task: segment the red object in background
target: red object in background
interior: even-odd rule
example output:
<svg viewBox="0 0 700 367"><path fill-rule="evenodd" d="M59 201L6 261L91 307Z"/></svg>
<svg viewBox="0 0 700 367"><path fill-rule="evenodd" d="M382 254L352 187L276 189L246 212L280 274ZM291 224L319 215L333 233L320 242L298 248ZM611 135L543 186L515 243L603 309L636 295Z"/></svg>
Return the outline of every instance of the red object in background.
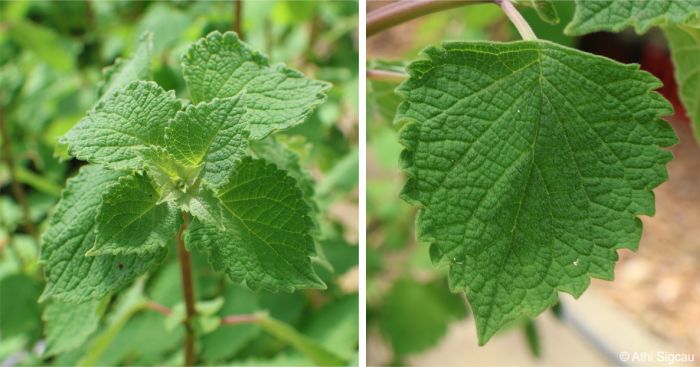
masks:
<svg viewBox="0 0 700 367"><path fill-rule="evenodd" d="M661 80L664 85L656 91L662 94L665 98L671 102L675 110L674 119L689 123L690 121L680 100L678 94L678 88L674 76L674 69L670 55L668 50L648 41L643 45L640 63L642 69L649 72Z"/></svg>

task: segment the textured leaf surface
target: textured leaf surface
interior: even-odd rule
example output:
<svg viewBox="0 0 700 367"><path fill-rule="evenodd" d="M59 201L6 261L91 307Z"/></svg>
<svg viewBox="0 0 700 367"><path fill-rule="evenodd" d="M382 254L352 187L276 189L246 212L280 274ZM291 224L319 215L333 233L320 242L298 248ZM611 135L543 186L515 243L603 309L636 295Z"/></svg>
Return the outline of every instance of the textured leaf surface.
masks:
<svg viewBox="0 0 700 367"><path fill-rule="evenodd" d="M96 238L95 245L89 252L89 256L109 254L113 255L142 254L157 252L173 241L177 230L179 214L176 205L171 202L159 202L160 194L148 177L137 175L128 175L119 178L115 184L109 187L103 196L103 201L97 217Z"/></svg>
<svg viewBox="0 0 700 367"><path fill-rule="evenodd" d="M221 100L216 98L210 102L203 102L194 106L190 106L183 112L179 112L166 131L166 145L168 150L178 162L186 166L195 167L201 166L200 177L214 187L222 186L233 172L234 165L243 157L248 145L247 140L248 133L244 119L245 111L243 94Z"/></svg>
<svg viewBox="0 0 700 367"><path fill-rule="evenodd" d="M101 101L111 96L117 91L125 87L132 82L140 80L150 80L152 75L151 62L153 51L153 33L147 32L140 37L138 46L130 59L117 59L113 65L106 67L103 71L103 79L98 88Z"/></svg>
<svg viewBox="0 0 700 367"><path fill-rule="evenodd" d="M255 139L263 138L271 132L293 126L302 123L315 108L325 100L325 91L331 86L327 83L305 78L301 73L280 65L270 66L266 57L239 40L235 33L229 32L224 34L215 31L189 48L183 60L183 72L193 102L209 101L215 98L224 98L233 96L245 91L245 105L248 111L251 137Z"/></svg>
<svg viewBox="0 0 700 367"><path fill-rule="evenodd" d="M46 307L43 315L43 319L46 323L46 355L52 355L59 354L80 347L97 328L103 312L105 308L104 302L100 300L90 300L79 304L53 302Z"/></svg>
<svg viewBox="0 0 700 367"><path fill-rule="evenodd" d="M43 239L41 258L45 265L45 274L47 285L42 298L50 297L65 302L80 302L101 297L108 293L118 289L161 262L167 252L165 248L155 253L141 256L132 255L126 256L84 256L95 243L95 235L96 219L102 199L102 195L122 174L96 166L84 166L77 176L69 180L55 211Z"/></svg>
<svg viewBox="0 0 700 367"><path fill-rule="evenodd" d="M313 224L309 215L310 209L293 179L274 166L263 161L246 158L237 166L237 172L223 188L216 194L225 215L224 230L219 230L216 225L197 220L193 221L186 240L189 246L196 246L209 254L209 259L215 269L226 272L233 281L245 284L252 289L263 288L274 291L279 290L291 291L300 288L321 288L325 286L313 271L309 257L314 255L314 243L310 234Z"/></svg>
<svg viewBox="0 0 700 367"><path fill-rule="evenodd" d="M618 248L637 248L642 228L638 215L654 215L654 197L651 190L668 178L665 165L673 156L662 148L678 141L671 128L658 117L671 112L670 104L653 91L661 82L635 65L626 65L544 41L508 43L449 43L425 50L429 59L413 63L409 68L410 78L397 90L406 100L400 105L397 121L404 124L400 138L407 149L402 154L402 165L409 178L402 195L406 200L420 207L417 223L418 239L431 244L431 256L437 264L450 265L451 289L465 291L474 311L480 343L485 343L498 329L520 316L534 317L556 301L558 289L578 297L587 287L591 276L611 280Z"/></svg>
<svg viewBox="0 0 700 367"><path fill-rule="evenodd" d="M632 25L637 33L642 34L652 27L659 25L688 24L700 20L700 0L576 0L576 8L574 17L565 30L566 34L579 35L600 31L618 32Z"/></svg>
<svg viewBox="0 0 700 367"><path fill-rule="evenodd" d="M664 31L671 47L672 58L674 63L675 79L678 84L679 92L681 100L691 120L695 135L696 142L700 143L700 29L681 26L676 27L665 27Z"/></svg>
<svg viewBox="0 0 700 367"><path fill-rule="evenodd" d="M176 100L173 92L167 92L152 82L136 81L96 105L94 109L62 138L60 142L68 145L69 153L78 159L100 164L116 169L141 169L143 164L141 158L137 153L137 148L154 145L164 145L165 127L169 119L173 118L180 107L180 102Z"/></svg>

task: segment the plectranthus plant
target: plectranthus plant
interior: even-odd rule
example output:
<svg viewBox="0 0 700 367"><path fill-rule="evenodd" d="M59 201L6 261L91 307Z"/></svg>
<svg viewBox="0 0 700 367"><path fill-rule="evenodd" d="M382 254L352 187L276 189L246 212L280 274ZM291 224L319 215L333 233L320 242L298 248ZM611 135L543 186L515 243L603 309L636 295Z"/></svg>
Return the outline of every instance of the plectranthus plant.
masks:
<svg viewBox="0 0 700 367"><path fill-rule="evenodd" d="M131 60L120 60L105 72L100 99L80 121L59 140L69 155L86 163L75 176L69 179L42 239L41 257L47 285L40 300L50 302L43 316L47 321L47 344L52 354L80 345L95 329L109 297L142 275L155 269L171 251L179 258L184 302L184 309L168 311L171 319L185 324L185 365L195 364L195 338L219 326L223 321L204 317L216 312L221 305L195 304L190 250L206 254L213 269L229 276L232 281L254 290L283 291L326 287L313 270L311 258L315 257L316 207L310 196L309 179L285 149L266 137L303 122L312 111L325 100L330 84L308 78L284 65L270 65L266 57L242 42L234 32L214 32L191 45L184 55L181 65L190 100L182 100L149 79L152 51L148 34L144 35ZM306 351L320 364L337 364L335 357L272 319L259 319L259 323Z"/></svg>
<svg viewBox="0 0 700 367"><path fill-rule="evenodd" d="M641 215L654 216L655 205L653 189L668 179L666 165L673 157L668 148L677 143L677 136L663 117L674 113L671 104L655 91L663 84L636 64L625 64L538 38L514 5L535 7L539 16L548 23L557 23L556 2L543 0L523 1L498 0L492 2L501 7L524 40L512 42L452 41L423 49L421 59L408 63L404 70L370 70L380 80L402 80L395 92L402 98L394 118L404 150L399 163L407 178L401 197L418 208L415 233L419 242L430 246L430 256L434 265L449 268L449 286L453 292L465 294L475 319L479 344L486 344L495 333L523 319L532 319L557 303L560 291L579 297L594 278L612 280L619 249L637 250L642 232ZM670 38L681 89L681 95L697 128L698 64L698 46L697 25L700 18L700 2L691 0L627 1L599 1L577 0L575 13L565 32L575 36L596 31L618 31L631 26L639 34L655 26L662 26ZM372 36L396 24L418 16L472 3L428 1L418 4L400 1L368 15L367 35Z"/></svg>

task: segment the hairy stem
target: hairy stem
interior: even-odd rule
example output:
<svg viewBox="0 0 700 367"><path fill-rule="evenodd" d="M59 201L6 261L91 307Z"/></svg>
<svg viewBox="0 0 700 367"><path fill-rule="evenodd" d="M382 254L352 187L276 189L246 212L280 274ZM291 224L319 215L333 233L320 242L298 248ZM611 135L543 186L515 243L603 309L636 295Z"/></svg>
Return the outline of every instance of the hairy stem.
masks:
<svg viewBox="0 0 700 367"><path fill-rule="evenodd" d="M521 36L523 40L536 40L537 38L535 34L527 22L517 10L509 0L498 0L502 9L511 22L516 28Z"/></svg>
<svg viewBox="0 0 700 367"><path fill-rule="evenodd" d="M233 29L238 35L241 40L244 40L242 25L243 7L243 0L233 0L234 4L234 16Z"/></svg>
<svg viewBox="0 0 700 367"><path fill-rule="evenodd" d="M25 231L29 234L36 240L38 240L38 235L35 227L32 221L29 207L25 191L19 181L17 176L17 172L15 162L12 151L12 145L5 119L4 105L0 104L0 133L2 138L3 154L4 161L8 168L10 179L10 183L13 196L20 206L23 214L23 224Z"/></svg>
<svg viewBox="0 0 700 367"><path fill-rule="evenodd" d="M195 336L194 329L192 325L192 318L196 315L194 291L192 276L192 263L190 254L185 247L184 238L184 233L190 222L190 218L188 213L182 212L183 222L177 234L177 254L179 261L181 273L181 281L186 310L186 316L184 322L186 331L184 340L185 356L185 366L194 366L195 362Z"/></svg>
<svg viewBox="0 0 700 367"><path fill-rule="evenodd" d="M368 14L366 20L366 32L367 38L394 26L425 15L440 11L447 10L467 5L471 5L480 3L493 2L492 0L454 0L448 1L442 0L401 0L373 11Z"/></svg>

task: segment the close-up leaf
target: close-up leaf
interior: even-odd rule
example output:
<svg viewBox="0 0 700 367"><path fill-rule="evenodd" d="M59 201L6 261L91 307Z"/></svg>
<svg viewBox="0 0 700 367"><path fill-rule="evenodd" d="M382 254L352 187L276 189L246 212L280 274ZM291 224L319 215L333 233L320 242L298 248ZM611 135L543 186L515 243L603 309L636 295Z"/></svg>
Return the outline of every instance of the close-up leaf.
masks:
<svg viewBox="0 0 700 367"><path fill-rule="evenodd" d="M118 290L141 274L151 269L162 261L167 253L167 249L160 249L151 254L118 256L113 255L85 256L94 245L96 236L95 232L96 220L102 200L102 195L122 174L96 166L86 166L81 169L77 176L69 180L51 220L48 230L44 236L41 256L46 265L45 274L47 284L42 298L51 297L57 301L77 303L92 299L98 299L111 292Z"/></svg>
<svg viewBox="0 0 700 367"><path fill-rule="evenodd" d="M88 252L88 256L105 255L152 254L167 248L168 244L172 243L179 224L179 214L174 203L170 202L160 202L160 193L148 177L140 175L127 175L121 177L105 191L102 197L102 204L97 215L96 236L94 247Z"/></svg>
<svg viewBox="0 0 700 367"><path fill-rule="evenodd" d="M580 35L599 31L618 32L628 27L633 27L637 34L644 33L653 26L695 24L700 21L700 0L576 0L576 9L572 21L566 26L565 33L572 35Z"/></svg>
<svg viewBox="0 0 700 367"><path fill-rule="evenodd" d="M173 92L167 92L152 82L136 81L102 101L59 141L68 146L69 153L79 159L107 166L114 169L128 169L135 170L143 168L142 158L136 153L138 148L164 144L166 125L181 107Z"/></svg>
<svg viewBox="0 0 700 367"><path fill-rule="evenodd" d="M240 94L233 97L224 99L218 99L189 106L185 111L178 113L166 129L166 144L168 152L183 166L198 167L200 177L212 187L219 187L225 184L227 179L234 171L234 167L245 153L248 145L248 134L245 118L245 95Z"/></svg>
<svg viewBox="0 0 700 367"><path fill-rule="evenodd" d="M638 216L655 214L653 189L667 179L666 166L673 154L663 149L678 142L675 133L660 117L672 113L671 105L653 90L661 86L658 80L635 65L624 65L608 59L544 41L522 41L513 43L451 42L424 50L427 59L412 63L408 69L410 78L397 89L404 99L395 121L403 126L400 139L406 148L402 155L402 166L408 178L401 197L420 208L416 228L418 240L431 244L430 254L435 264L448 265L451 290L465 292L475 316L479 343L483 345L501 328L522 316L535 317L557 301L558 290L579 297L589 285L591 277L612 280L618 248L636 249L643 229Z"/></svg>
<svg viewBox="0 0 700 367"><path fill-rule="evenodd" d="M210 101L215 98L225 98L244 93L249 125L252 139L261 139L273 132L297 125L305 121L309 114L326 99L325 92L331 87L328 83L309 79L299 72L279 64L271 66L266 56L252 49L231 32L223 33L214 32L190 47L183 60L183 72L192 100L196 103L203 101Z"/></svg>
<svg viewBox="0 0 700 367"><path fill-rule="evenodd" d="M295 181L283 171L265 161L246 158L236 168L236 174L231 176L227 184L220 188L216 196L225 214L224 230L220 230L215 224L197 220L193 222L186 239L188 245L206 252L214 268L227 274L234 282L244 284L252 289L261 288L274 291L291 291L304 288L324 288L325 286L312 269L310 257L314 255L314 242L310 232L314 225L309 215L311 211Z"/></svg>

